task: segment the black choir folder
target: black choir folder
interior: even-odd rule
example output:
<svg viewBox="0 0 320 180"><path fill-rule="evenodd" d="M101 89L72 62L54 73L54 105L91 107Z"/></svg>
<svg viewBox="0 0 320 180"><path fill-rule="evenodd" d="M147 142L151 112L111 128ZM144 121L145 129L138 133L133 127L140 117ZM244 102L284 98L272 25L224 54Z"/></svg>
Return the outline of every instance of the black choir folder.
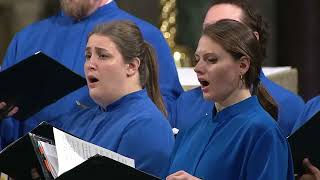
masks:
<svg viewBox="0 0 320 180"><path fill-rule="evenodd" d="M86 85L86 80L63 65L41 52L39 52L23 60L9 68L1 72L0 73L0 102L4 101L8 104L7 108L0 110L0 120L15 106L19 106L19 111L13 116L19 120L24 120L48 105L55 102L59 99L77 89L85 85Z"/></svg>
<svg viewBox="0 0 320 180"><path fill-rule="evenodd" d="M297 174L301 175L304 171L302 164L303 159L305 158L309 158L309 159L313 165L320 169L320 145L316 139L318 139L320 134L320 110L319 112L312 116L313 117L309 120L291 135L288 138L289 143L291 148L293 160L294 162L294 168L295 174Z"/></svg>
<svg viewBox="0 0 320 180"><path fill-rule="evenodd" d="M158 178L143 172L134 168L134 160L82 140L74 136L56 128L47 123L43 122L28 134L11 144L0 152L0 172L4 172L14 179L31 179L36 177L44 179L122 179L156 180Z"/></svg>

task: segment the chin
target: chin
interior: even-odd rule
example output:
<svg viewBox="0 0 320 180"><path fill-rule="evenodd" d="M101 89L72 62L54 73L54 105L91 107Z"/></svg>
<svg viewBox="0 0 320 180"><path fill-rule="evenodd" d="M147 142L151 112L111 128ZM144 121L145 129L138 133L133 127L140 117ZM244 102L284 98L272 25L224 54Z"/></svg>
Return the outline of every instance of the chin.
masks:
<svg viewBox="0 0 320 180"><path fill-rule="evenodd" d="M204 93L203 94L203 98L207 101L214 101L215 103L216 99L215 101L216 97L214 94Z"/></svg>
<svg viewBox="0 0 320 180"><path fill-rule="evenodd" d="M96 98L97 100L99 96L97 92L93 90L89 89L89 94L91 98L95 101Z"/></svg>
<svg viewBox="0 0 320 180"><path fill-rule="evenodd" d="M203 93L203 98L206 100L211 100L213 98L209 95L211 94Z"/></svg>

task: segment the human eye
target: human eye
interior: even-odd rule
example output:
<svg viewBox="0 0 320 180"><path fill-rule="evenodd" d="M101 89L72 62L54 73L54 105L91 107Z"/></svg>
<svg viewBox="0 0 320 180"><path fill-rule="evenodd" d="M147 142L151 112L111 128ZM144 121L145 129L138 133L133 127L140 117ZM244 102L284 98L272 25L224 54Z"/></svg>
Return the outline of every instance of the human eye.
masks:
<svg viewBox="0 0 320 180"><path fill-rule="evenodd" d="M109 52L106 50L102 48L96 48L96 53L99 60L105 60L109 58L111 56Z"/></svg>
<svg viewBox="0 0 320 180"><path fill-rule="evenodd" d="M106 53L100 53L99 52L98 57L100 60L105 60L110 57L110 55Z"/></svg>
<svg viewBox="0 0 320 180"><path fill-rule="evenodd" d="M217 58L209 58L208 57L207 62L212 63L216 63L217 62Z"/></svg>
<svg viewBox="0 0 320 180"><path fill-rule="evenodd" d="M216 56L212 55L209 55L204 58L207 63L214 64L218 61L218 58Z"/></svg>
<svg viewBox="0 0 320 180"><path fill-rule="evenodd" d="M85 57L86 61L90 60L91 56L92 56L90 52L86 52L85 55Z"/></svg>

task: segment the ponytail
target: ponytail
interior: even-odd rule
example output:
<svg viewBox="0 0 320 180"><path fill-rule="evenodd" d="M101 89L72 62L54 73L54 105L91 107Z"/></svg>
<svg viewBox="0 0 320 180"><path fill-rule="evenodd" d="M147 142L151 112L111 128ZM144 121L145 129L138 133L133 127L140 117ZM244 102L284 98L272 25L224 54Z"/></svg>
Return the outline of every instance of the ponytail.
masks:
<svg viewBox="0 0 320 180"><path fill-rule="evenodd" d="M256 94L260 103L265 110L277 121L278 117L278 106L276 102L274 100L270 95L263 85L262 85L260 81L259 84L257 86L257 90Z"/></svg>
<svg viewBox="0 0 320 180"><path fill-rule="evenodd" d="M149 43L145 42L144 43L145 48L141 58L142 64L141 70L145 72L140 72L140 81L143 87L145 87L147 91L148 95L158 108L166 117L168 116L166 108L162 97L160 91L158 80L158 66L156 60L155 53L153 48Z"/></svg>

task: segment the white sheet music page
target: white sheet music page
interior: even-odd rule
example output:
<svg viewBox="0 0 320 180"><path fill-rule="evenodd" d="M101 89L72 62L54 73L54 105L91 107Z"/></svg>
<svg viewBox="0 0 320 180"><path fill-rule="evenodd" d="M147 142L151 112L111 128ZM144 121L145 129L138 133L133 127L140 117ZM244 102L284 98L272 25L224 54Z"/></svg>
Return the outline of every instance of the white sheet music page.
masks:
<svg viewBox="0 0 320 180"><path fill-rule="evenodd" d="M93 144L80 139L55 128L53 130L58 159L59 167L58 176L67 171L80 164L89 158L97 154L99 154L107 157L127 165L135 168L134 160L126 157L114 152Z"/></svg>
<svg viewBox="0 0 320 180"><path fill-rule="evenodd" d="M59 167L58 163L58 159L55 145L50 144L45 142L39 141L38 142L43 149L45 158L46 158L49 163L49 165L51 169L51 173L54 178L54 179L58 177L58 171Z"/></svg>

